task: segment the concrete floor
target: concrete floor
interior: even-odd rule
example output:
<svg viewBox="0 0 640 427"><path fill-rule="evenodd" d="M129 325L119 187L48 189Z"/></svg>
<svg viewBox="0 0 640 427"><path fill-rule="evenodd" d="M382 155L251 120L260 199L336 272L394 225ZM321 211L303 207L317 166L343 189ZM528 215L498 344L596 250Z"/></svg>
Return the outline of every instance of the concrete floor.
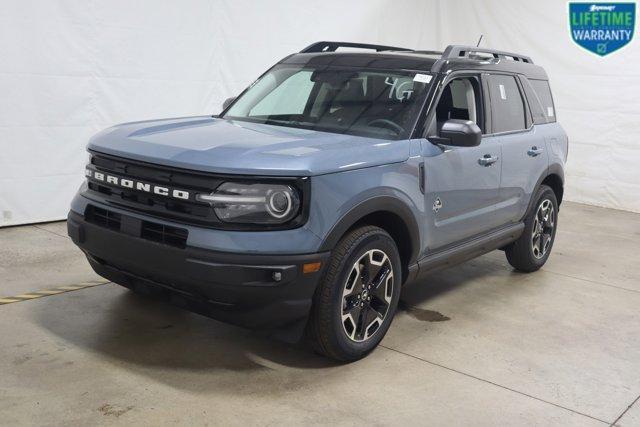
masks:
<svg viewBox="0 0 640 427"><path fill-rule="evenodd" d="M402 307L381 347L363 361L339 366L296 346L290 346L157 302L149 301L111 284L0 306L0 424L90 425L99 424L293 424L328 423L342 425L364 424L509 425L640 425L640 215L568 203L561 210L559 232L552 257L542 271L527 275L511 271L502 252L497 251L457 267L435 274L422 283L404 289ZM0 229L1 297L98 279L66 235L64 222Z"/></svg>

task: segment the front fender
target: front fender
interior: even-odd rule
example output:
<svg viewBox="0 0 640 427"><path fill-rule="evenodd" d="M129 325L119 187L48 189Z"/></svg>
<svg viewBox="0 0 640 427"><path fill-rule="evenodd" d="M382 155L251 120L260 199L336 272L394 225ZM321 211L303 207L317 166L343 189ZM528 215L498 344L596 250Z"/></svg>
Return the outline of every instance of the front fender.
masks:
<svg viewBox="0 0 640 427"><path fill-rule="evenodd" d="M411 241L412 258L414 261L421 246L421 219L424 215L423 194L419 191L418 164L410 161L382 166L349 171L313 177L311 181L312 189L312 199L310 216L307 227L317 235L322 242L317 251L333 249L345 232L364 217L375 212L389 212L401 220L407 228Z"/></svg>
<svg viewBox="0 0 640 427"><path fill-rule="evenodd" d="M342 236L354 225L363 218L373 213L380 212L386 212L394 214L402 220L407 228L411 239L412 254L408 264L414 264L417 258L420 246L420 230L414 214L408 204L395 195L390 195L386 194L373 196L364 200L356 205L340 218L323 241L320 251L328 251L334 248Z"/></svg>

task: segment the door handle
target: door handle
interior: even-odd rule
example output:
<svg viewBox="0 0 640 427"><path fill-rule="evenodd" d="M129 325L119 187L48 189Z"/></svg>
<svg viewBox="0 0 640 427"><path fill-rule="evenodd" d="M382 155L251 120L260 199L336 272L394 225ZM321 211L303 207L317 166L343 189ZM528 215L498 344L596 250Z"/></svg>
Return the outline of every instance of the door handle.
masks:
<svg viewBox="0 0 640 427"><path fill-rule="evenodd" d="M485 154L482 158L478 159L478 163L481 165L486 167L491 165L499 160L499 156L493 156L489 154Z"/></svg>
<svg viewBox="0 0 640 427"><path fill-rule="evenodd" d="M543 149L536 146L534 146L526 152L528 153L527 154L532 157L535 157L539 155L543 152Z"/></svg>

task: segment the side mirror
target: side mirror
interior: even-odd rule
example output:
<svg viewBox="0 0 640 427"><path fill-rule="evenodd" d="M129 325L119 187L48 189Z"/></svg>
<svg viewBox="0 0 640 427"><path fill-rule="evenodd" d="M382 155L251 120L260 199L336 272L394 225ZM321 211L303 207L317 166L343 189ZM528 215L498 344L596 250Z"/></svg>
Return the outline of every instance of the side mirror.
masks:
<svg viewBox="0 0 640 427"><path fill-rule="evenodd" d="M227 98L223 103L223 110L226 110L233 102L236 98L237 97L229 97L231 98Z"/></svg>
<svg viewBox="0 0 640 427"><path fill-rule="evenodd" d="M482 136L482 131L473 121L454 119L450 119L445 122L439 132L439 136L428 137L428 140L433 143L453 146L468 147L478 146L480 144Z"/></svg>

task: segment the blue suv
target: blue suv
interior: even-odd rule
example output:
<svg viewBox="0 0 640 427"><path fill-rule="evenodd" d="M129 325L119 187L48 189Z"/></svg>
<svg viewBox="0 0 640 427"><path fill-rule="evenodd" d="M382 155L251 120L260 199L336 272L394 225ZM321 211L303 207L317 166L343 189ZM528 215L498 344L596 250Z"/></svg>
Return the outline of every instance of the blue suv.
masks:
<svg viewBox="0 0 640 427"><path fill-rule="evenodd" d="M388 330L397 309L401 288L438 268L447 267L496 249L504 250L511 266L526 273L539 269L549 257L557 228L568 143L566 134L557 122L546 72L524 55L474 47L450 46L440 52L340 42L318 42L278 62L236 98L227 100L221 115L154 120L117 125L94 136L89 143L90 160L86 168L86 180L74 198L68 218L68 232L98 274L135 291L160 296L196 312L245 327L267 329L286 340L298 340L305 335L318 352L342 361L358 360L376 347Z"/></svg>

